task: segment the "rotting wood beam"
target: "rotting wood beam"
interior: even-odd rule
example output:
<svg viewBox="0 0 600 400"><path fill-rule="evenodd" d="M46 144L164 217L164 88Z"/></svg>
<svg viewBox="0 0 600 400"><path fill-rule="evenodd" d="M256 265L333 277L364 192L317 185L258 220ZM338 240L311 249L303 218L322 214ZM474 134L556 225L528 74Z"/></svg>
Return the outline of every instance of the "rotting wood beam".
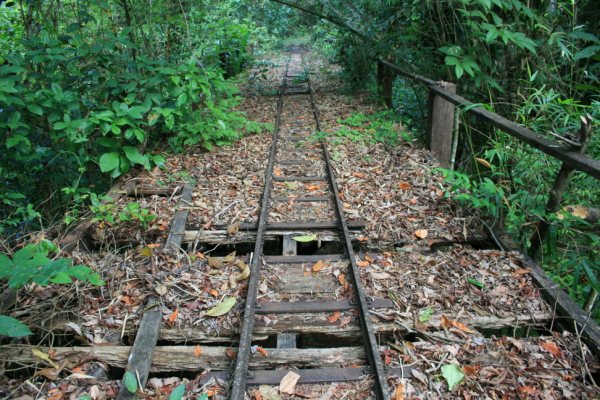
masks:
<svg viewBox="0 0 600 400"><path fill-rule="evenodd" d="M353 323L341 327L326 320L327 314L322 320L306 321L315 314L296 314L288 316L278 316L276 321L271 321L268 326L261 320L257 320L253 334L253 341L266 340L268 335L289 332L297 333L302 335L325 334L331 337L340 338L356 337L360 332L358 326ZM160 330L159 337L160 342L181 343L232 343L237 341L237 332L229 329L222 329L217 332L210 328L192 327L186 327L178 328L165 326ZM549 325L554 318L551 312L539 312L527 316L511 317L477 316L469 318L467 322L470 328L480 330L494 330L507 328ZM376 333L383 334L394 332L405 333L415 328L413 320L401 320L402 324L396 324L392 322L375 322L373 326ZM71 328L67 325L68 321L53 324L51 329L55 335L71 332ZM136 329L127 326L123 331L124 336L132 336L136 334ZM440 326L441 322L440 318L434 316L428 323L432 327ZM115 333L121 334L121 329L116 329Z"/></svg>
<svg viewBox="0 0 600 400"><path fill-rule="evenodd" d="M285 366L292 364L300 368L335 367L351 364L362 365L365 360L364 347L352 347L323 348L309 349L267 349L268 357L258 353L250 355L249 367L254 368L267 369ZM39 347L27 345L6 345L0 347L0 360L7 363L13 363L23 365L43 365L47 363L33 355L32 349L37 349L45 353L52 352L54 361L58 361L71 357L90 357L113 367L125 369L132 346L63 347ZM205 370L229 370L232 360L228 354L237 349L221 346L203 346L201 358L195 355L194 346L156 346L154 352L150 372L155 373L165 372L186 371L199 372Z"/></svg>

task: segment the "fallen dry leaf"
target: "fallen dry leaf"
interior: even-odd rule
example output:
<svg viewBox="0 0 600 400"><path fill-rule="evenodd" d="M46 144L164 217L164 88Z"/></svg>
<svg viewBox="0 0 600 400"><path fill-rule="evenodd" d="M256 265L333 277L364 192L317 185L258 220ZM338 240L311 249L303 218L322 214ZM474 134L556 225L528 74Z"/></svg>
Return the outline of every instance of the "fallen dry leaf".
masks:
<svg viewBox="0 0 600 400"><path fill-rule="evenodd" d="M230 224L227 228L227 233L231 236L235 236L239 231L240 227L240 223L239 221L232 224Z"/></svg>
<svg viewBox="0 0 600 400"><path fill-rule="evenodd" d="M401 182L398 184L398 188L401 190L409 190L411 189L411 185L407 182Z"/></svg>
<svg viewBox="0 0 600 400"><path fill-rule="evenodd" d="M168 317L168 323L169 325L173 325L176 320L177 320L179 312L178 307L177 307L175 311Z"/></svg>
<svg viewBox="0 0 600 400"><path fill-rule="evenodd" d="M404 385L401 383L399 383L396 387L394 396L394 400L403 400L405 399L404 390Z"/></svg>
<svg viewBox="0 0 600 400"><path fill-rule="evenodd" d="M365 260L361 261L357 261L357 266L362 267L368 267L370 264L370 262Z"/></svg>
<svg viewBox="0 0 600 400"><path fill-rule="evenodd" d="M341 274L338 276L338 280L340 284L344 289L345 290L347 290L349 286L348 282L346 281L345 274Z"/></svg>
<svg viewBox="0 0 600 400"><path fill-rule="evenodd" d="M539 346L541 347L556 357L558 357L562 355L561 351L555 343L551 341L545 341Z"/></svg>
<svg viewBox="0 0 600 400"><path fill-rule="evenodd" d="M260 346L257 346L256 348L257 352L258 352L265 357L268 357L268 353L267 350Z"/></svg>
<svg viewBox="0 0 600 400"><path fill-rule="evenodd" d="M279 390L281 393L294 394L296 385L300 377L300 375L290 370L282 379L279 386Z"/></svg>
<svg viewBox="0 0 600 400"><path fill-rule="evenodd" d="M327 318L330 323L335 323L340 318L341 312L339 311L335 311Z"/></svg>
<svg viewBox="0 0 600 400"><path fill-rule="evenodd" d="M516 276L529 274L531 271L531 269L523 268L522 268L515 270L513 273L513 275L517 275Z"/></svg>
<svg viewBox="0 0 600 400"><path fill-rule="evenodd" d="M428 231L425 229L419 229L414 232L414 234L417 238L424 239L428 236Z"/></svg>
<svg viewBox="0 0 600 400"><path fill-rule="evenodd" d="M442 315L441 320L441 326L446 329L448 329L452 327L456 328L466 333L474 334L477 333L477 332L469 328L464 324L460 322L452 320L448 318L444 315Z"/></svg>
<svg viewBox="0 0 600 400"><path fill-rule="evenodd" d="M235 350L231 348L227 348L225 351L226 354L228 358L233 359L236 357L236 352Z"/></svg>
<svg viewBox="0 0 600 400"><path fill-rule="evenodd" d="M194 350L194 354L197 358L201 356L202 352L202 348L198 345L197 345Z"/></svg>
<svg viewBox="0 0 600 400"><path fill-rule="evenodd" d="M318 272L322 270L327 266L325 262L322 260L318 260L312 267L312 271L314 272Z"/></svg>

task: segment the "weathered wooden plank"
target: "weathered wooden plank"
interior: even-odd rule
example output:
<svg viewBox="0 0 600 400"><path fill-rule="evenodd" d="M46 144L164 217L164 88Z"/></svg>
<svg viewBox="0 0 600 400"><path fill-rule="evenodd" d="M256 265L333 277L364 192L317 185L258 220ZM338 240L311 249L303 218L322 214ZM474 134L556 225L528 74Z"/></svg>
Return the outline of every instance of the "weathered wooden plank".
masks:
<svg viewBox="0 0 600 400"><path fill-rule="evenodd" d="M288 235L284 235L282 238L282 254L285 256L292 256L297 255L297 241L293 240L293 236L289 234Z"/></svg>
<svg viewBox="0 0 600 400"><path fill-rule="evenodd" d="M270 230L299 229L306 229L307 223L294 223L287 222L283 223L267 223L267 229ZM334 221L325 221L323 222L311 222L309 226L311 226L315 229L339 229L339 224ZM347 221L348 228L352 230L364 229L366 226L366 221ZM257 231L257 223L247 223L240 223L239 227L240 231ZM187 230L198 230L203 229L203 226L199 225L188 225ZM226 230L228 226L226 225L216 225L212 227L215 230Z"/></svg>
<svg viewBox="0 0 600 400"><path fill-rule="evenodd" d="M277 348L280 349L292 349L297 347L297 337L298 335L294 333L282 333L277 335Z"/></svg>
<svg viewBox="0 0 600 400"><path fill-rule="evenodd" d="M323 202L332 200L332 196L313 196L295 197L277 196L273 196L272 199L273 201L296 202Z"/></svg>
<svg viewBox="0 0 600 400"><path fill-rule="evenodd" d="M340 347L336 348L298 349L267 349L268 357L256 352L250 356L249 367L265 369L280 367L291 365L298 368L335 367L351 364L361 365L366 361L363 347ZM199 358L194 353L195 346L156 346L150 371L154 373L164 372L187 371L200 372L207 369L216 370L229 370L232 360L227 353L235 352L236 348L206 346L202 347L202 354ZM45 361L40 360L31 352L34 347L45 353L52 349L53 358L58 361L70 357L92 357L112 367L125 368L131 350L130 346L67 347L57 347L51 348L26 345L8 345L0 347L0 360L9 363L16 363L22 365L44 365Z"/></svg>
<svg viewBox="0 0 600 400"><path fill-rule="evenodd" d="M321 319L315 319L315 314L278 315L276 321L271 321L267 327L265 321L257 320L253 334L253 340L264 340L270 335L282 333L315 334L325 334L338 338L355 337L360 334L359 327L355 324L351 323L342 327L337 324L332 324L326 320L327 315ZM229 343L236 340L237 332L223 327L217 332L213 329L194 326L177 328L164 326L159 332L159 340L174 343ZM468 320L469 327L480 330L489 330L530 326L545 326L553 320L553 315L547 311L526 316L501 318L492 316L479 316L473 317ZM401 325L388 322L377 322L373 324L376 333L405 332L414 328L413 320L403 320ZM51 326L53 333L57 335L71 331L64 321ZM128 327L123 332L125 336L131 336L137 333L135 329ZM435 317L427 322L432 326L440 326L440 319ZM121 330L117 329L115 333L121 334Z"/></svg>
<svg viewBox="0 0 600 400"><path fill-rule="evenodd" d="M196 241L206 244L233 243L253 243L256 239L256 231L241 231L232 236L225 230L185 230L183 237L183 242L188 243ZM281 237L292 236L306 235L307 231L295 230L273 230L265 232L265 241L275 241L280 239ZM332 231L319 231L314 233L318 235L318 240L322 242L336 242L340 240L338 232ZM352 231L353 240L360 236L360 231Z"/></svg>
<svg viewBox="0 0 600 400"><path fill-rule="evenodd" d="M135 341L128 359L126 370L131 372L134 376L138 377L141 387L145 386L150 370L154 353L155 346L157 342L162 322L162 313L159 311L148 311L144 313ZM116 400L134 399L136 397L122 384Z"/></svg>
<svg viewBox="0 0 600 400"><path fill-rule="evenodd" d="M273 180L278 182L299 181L327 181L327 177L323 176L287 176L283 177L273 177Z"/></svg>
<svg viewBox="0 0 600 400"><path fill-rule="evenodd" d="M264 261L271 264L282 263L311 263L323 260L324 261L340 261L346 259L346 255L336 254L325 254L321 255L309 255L287 256L264 256Z"/></svg>
<svg viewBox="0 0 600 400"><path fill-rule="evenodd" d="M166 242L166 246L182 247L181 246L185 232L187 218L189 210L185 209L177 212L173 219L169 235ZM187 206L191 203L193 190L194 186L187 184L184 188L178 204L179 208Z"/></svg>
<svg viewBox="0 0 600 400"><path fill-rule="evenodd" d="M443 168L449 168L452 150L452 145L454 125L454 121L455 105L430 91L429 102L429 108L427 140L428 147ZM456 85L446 82L442 82L445 88L452 93L456 93Z"/></svg>

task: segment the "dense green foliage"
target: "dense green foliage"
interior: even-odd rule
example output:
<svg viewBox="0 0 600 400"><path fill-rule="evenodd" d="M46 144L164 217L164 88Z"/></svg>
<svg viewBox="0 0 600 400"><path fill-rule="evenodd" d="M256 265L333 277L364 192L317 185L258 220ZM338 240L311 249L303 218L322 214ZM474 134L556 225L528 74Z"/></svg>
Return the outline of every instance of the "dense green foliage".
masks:
<svg viewBox="0 0 600 400"><path fill-rule="evenodd" d="M175 151L181 151L184 146L198 144L207 148L232 142L245 132L256 132L263 127L248 122L242 114L230 110L237 103L236 88L224 78L238 74L250 61L250 33L257 33L257 28L241 20L228 18L235 10L233 3L220 3L214 7L167 1L155 2L148 10L145 2L71 2L37 1L33 2L4 2L0 7L3 28L0 44L4 58L0 67L0 144L6 151L0 161L0 235L24 231L27 222L35 229L46 225L70 202L89 201L89 193L105 190L110 181L137 166L149 169L164 162L159 145L165 142Z"/></svg>

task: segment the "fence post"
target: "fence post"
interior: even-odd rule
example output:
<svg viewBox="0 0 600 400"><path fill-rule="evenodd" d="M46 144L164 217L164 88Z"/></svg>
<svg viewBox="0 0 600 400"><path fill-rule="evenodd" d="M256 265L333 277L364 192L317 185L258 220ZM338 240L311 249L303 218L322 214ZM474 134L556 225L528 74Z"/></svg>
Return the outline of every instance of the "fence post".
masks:
<svg viewBox="0 0 600 400"><path fill-rule="evenodd" d="M392 99L393 79L395 75L386 65L377 60L377 82L380 94L385 103L388 108L392 109Z"/></svg>
<svg viewBox="0 0 600 400"><path fill-rule="evenodd" d="M560 170L550 191L548 200L545 209L546 213L553 213L557 211L563 195L575 170L563 163ZM531 239L531 244L528 252L531 257L535 259L541 248L542 244L546 237L550 227L550 223L543 219L538 225L537 230L533 235ZM584 153L590 141L592 133L592 117L588 115L582 118L582 122L579 134L579 147L576 152Z"/></svg>
<svg viewBox="0 0 600 400"><path fill-rule="evenodd" d="M429 93L429 107L428 130L426 139L428 147L437 159L443 168L450 168L451 166L453 136L455 117L455 105L442 98L430 90ZM456 93L456 84L441 81L439 85L451 93Z"/></svg>

